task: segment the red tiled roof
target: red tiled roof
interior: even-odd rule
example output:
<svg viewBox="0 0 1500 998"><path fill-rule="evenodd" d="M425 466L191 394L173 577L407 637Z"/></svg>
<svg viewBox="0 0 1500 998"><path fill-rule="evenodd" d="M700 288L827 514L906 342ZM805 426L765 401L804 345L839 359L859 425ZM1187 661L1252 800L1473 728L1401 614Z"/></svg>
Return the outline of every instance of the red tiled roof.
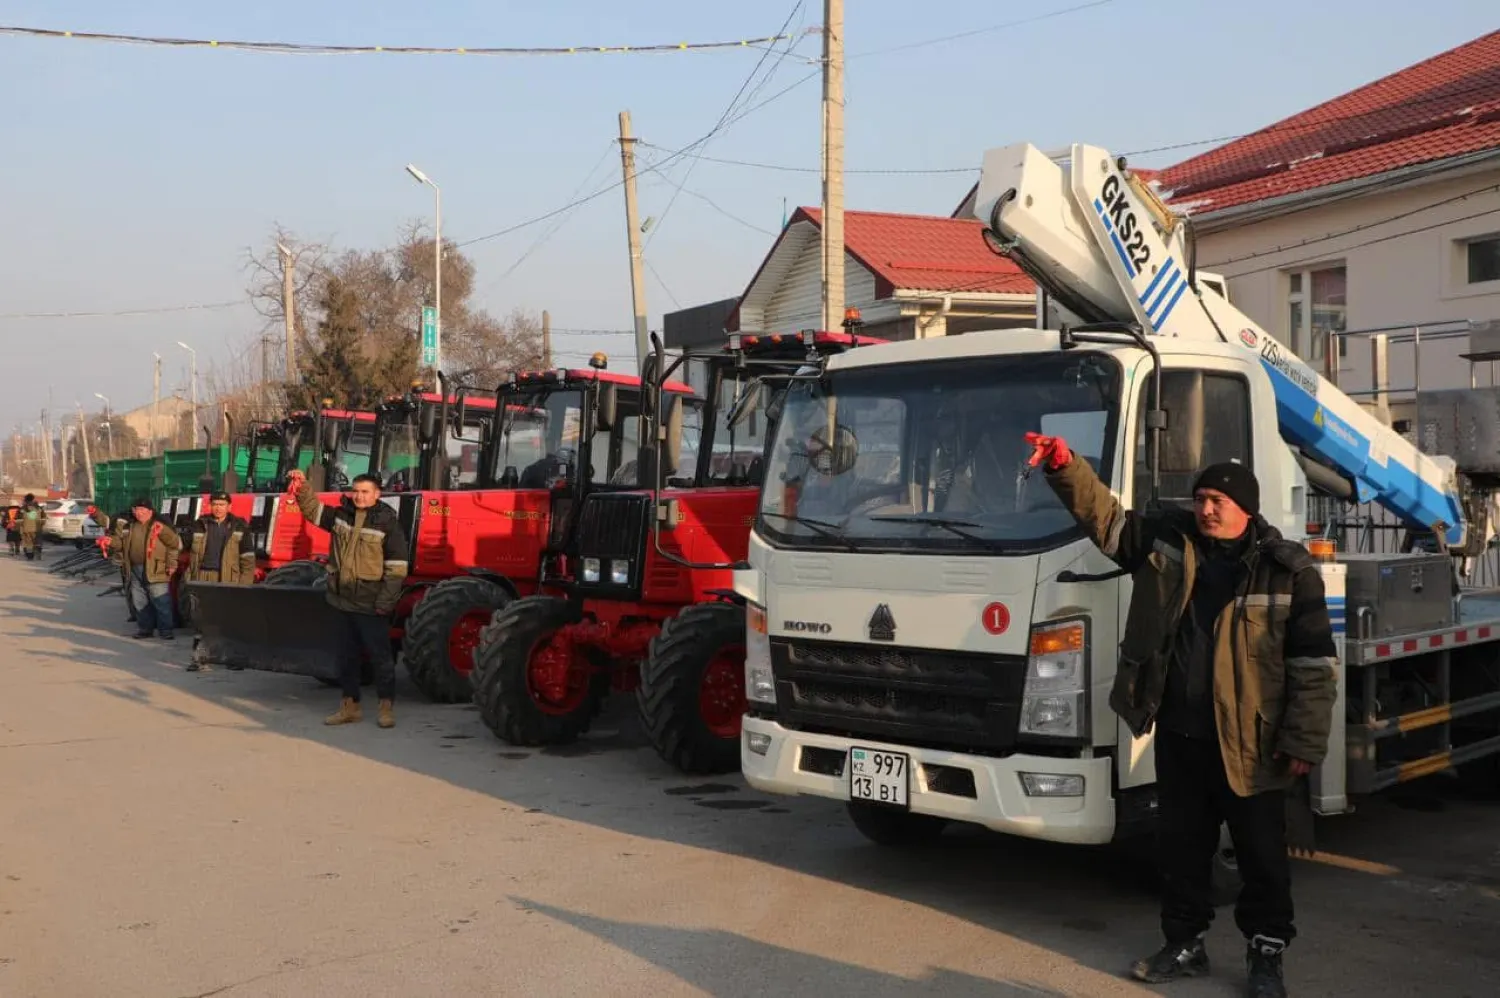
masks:
<svg viewBox="0 0 1500 998"><path fill-rule="evenodd" d="M1162 194L1199 214L1296 194L1465 154L1500 148L1500 34L1499 30L1386 77L1278 123L1162 171L1157 178Z"/></svg>
<svg viewBox="0 0 1500 998"><path fill-rule="evenodd" d="M855 211L845 211L845 249L875 274L877 279L896 289L965 293L1033 294L1035 285L1012 261L994 254L982 240L980 221L931 216ZM797 209L789 225L805 219L821 227L821 209L805 207Z"/></svg>

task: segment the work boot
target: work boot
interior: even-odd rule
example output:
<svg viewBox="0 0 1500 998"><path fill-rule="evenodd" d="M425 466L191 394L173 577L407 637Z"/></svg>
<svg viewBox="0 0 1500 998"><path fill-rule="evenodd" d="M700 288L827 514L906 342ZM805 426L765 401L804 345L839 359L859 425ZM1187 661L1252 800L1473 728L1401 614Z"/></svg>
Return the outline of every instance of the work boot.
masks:
<svg viewBox="0 0 1500 998"><path fill-rule="evenodd" d="M1282 957L1286 944L1281 940L1257 934L1249 943L1246 957L1247 977L1246 998L1286 998L1287 992L1284 982Z"/></svg>
<svg viewBox="0 0 1500 998"><path fill-rule="evenodd" d="M1150 983L1163 983L1186 977L1194 977L1207 974L1209 970L1209 960L1201 937L1182 943L1168 943L1152 956L1139 961L1132 967L1131 976L1137 980Z"/></svg>
<svg viewBox="0 0 1500 998"><path fill-rule="evenodd" d="M395 727L395 721L393 707L393 701L390 699L381 699L379 703L377 724L381 728L388 729Z"/></svg>
<svg viewBox="0 0 1500 998"><path fill-rule="evenodd" d="M362 714L360 703L352 698L346 697L342 699L340 710L325 718L325 725L340 725L361 722Z"/></svg>

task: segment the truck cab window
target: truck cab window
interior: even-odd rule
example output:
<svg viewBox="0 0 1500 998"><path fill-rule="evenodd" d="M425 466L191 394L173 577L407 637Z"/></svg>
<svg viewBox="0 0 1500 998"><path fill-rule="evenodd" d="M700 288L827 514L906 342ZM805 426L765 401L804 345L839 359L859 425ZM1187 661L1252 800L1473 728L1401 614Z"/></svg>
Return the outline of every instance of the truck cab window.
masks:
<svg viewBox="0 0 1500 998"><path fill-rule="evenodd" d="M1249 386L1244 377L1218 372L1204 372L1203 383L1205 425L1208 429L1204 439L1202 467L1228 461L1236 461L1254 469L1253 459ZM1143 509L1149 497L1150 472L1147 465L1145 418L1150 389L1143 386L1137 407L1135 426L1134 490L1133 503L1135 510ZM1161 497L1164 502L1188 503L1198 470L1163 474L1161 478ZM1163 444L1171 437L1173 419L1169 412Z"/></svg>

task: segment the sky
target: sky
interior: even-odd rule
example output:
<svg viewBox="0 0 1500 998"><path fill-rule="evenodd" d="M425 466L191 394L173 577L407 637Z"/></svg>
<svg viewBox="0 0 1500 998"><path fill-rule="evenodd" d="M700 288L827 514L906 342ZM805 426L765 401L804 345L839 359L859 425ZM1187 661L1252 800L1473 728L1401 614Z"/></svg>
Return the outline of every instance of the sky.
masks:
<svg viewBox="0 0 1500 998"><path fill-rule="evenodd" d="M646 301L653 329L664 312L742 293L791 208L819 203L819 112L820 0L646 0L632 5L594 0L403 0L260 0L255 4L207 4L195 0L5 0L0 25L144 35L359 45L478 46L612 46L736 40L797 32L795 45L704 51L488 58L470 55L281 55L0 36L0 372L0 429L32 428L44 406L127 409L150 401L153 351L164 356L163 395L187 385L188 344L197 351L201 380L257 354L263 321L246 303L246 253L267 246L273 225L342 249L387 246L408 222L431 222L433 195L403 172L412 161L443 187L443 230L478 266L476 303L495 313L550 310L559 352L608 351L616 368L634 368L630 336L632 317L623 196L618 188L543 222L485 239L618 181L617 113L629 110L642 145L641 218L653 220L646 236ZM1349 90L1496 28L1494 0L1266 0L1253 4L1195 0L943 0L852 0L846 15L848 208L949 215L975 179L984 149L1024 140L1046 149L1079 141L1103 146L1143 166L1165 166ZM751 113L715 128L747 82ZM694 156L666 156L712 132ZM777 171L711 159L789 167Z"/></svg>

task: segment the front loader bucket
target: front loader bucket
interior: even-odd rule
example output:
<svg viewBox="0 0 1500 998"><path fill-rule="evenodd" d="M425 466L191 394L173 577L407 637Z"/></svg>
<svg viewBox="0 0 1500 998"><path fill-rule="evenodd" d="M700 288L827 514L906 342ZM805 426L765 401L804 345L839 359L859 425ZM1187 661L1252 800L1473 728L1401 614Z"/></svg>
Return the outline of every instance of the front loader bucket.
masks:
<svg viewBox="0 0 1500 998"><path fill-rule="evenodd" d="M188 586L195 603L193 621L200 633L193 655L198 663L310 676L331 682L338 680L338 637L341 632L337 611L327 604L324 587L299 586L233 585L192 581Z"/></svg>

